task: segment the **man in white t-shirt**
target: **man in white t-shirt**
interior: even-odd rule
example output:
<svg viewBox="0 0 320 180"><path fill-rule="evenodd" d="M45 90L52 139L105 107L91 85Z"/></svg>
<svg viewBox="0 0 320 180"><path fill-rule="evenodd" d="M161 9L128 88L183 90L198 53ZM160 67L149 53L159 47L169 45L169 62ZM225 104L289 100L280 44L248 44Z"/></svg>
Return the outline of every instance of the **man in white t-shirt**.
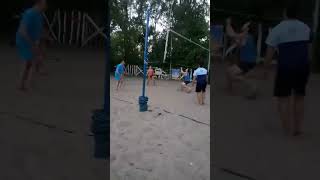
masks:
<svg viewBox="0 0 320 180"><path fill-rule="evenodd" d="M266 57L267 66L271 65L273 55L275 54L276 49L278 49L278 53L277 73L274 88L274 95L278 100L278 106L283 128L286 133L292 133L292 135L296 136L301 134L301 127L304 114L304 98L306 94L306 88L310 72L309 68L311 32L309 27L304 23L298 20L297 13L298 8L297 4L292 4L287 8L285 9L284 14L285 19L278 25L272 29L266 41L268 47ZM292 96L293 103L289 102Z"/></svg>
<svg viewBox="0 0 320 180"><path fill-rule="evenodd" d="M194 83L196 80L196 89L198 102L200 105L204 105L205 96L207 83L207 79L208 71L203 67L203 63L201 61L199 64L199 67L195 70L193 74L194 78Z"/></svg>

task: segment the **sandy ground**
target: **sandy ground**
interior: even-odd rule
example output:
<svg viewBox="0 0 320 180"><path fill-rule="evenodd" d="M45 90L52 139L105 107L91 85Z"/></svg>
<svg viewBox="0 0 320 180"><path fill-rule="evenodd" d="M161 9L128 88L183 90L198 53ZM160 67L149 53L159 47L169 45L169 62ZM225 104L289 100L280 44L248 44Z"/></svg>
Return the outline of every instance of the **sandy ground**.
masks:
<svg viewBox="0 0 320 180"><path fill-rule="evenodd" d="M116 82L111 78L111 162L110 166L111 179L116 180L210 180L210 126L210 86L207 91L206 105L202 106L197 105L195 92L188 94L177 91L179 84L177 81L158 81L156 87L147 87L147 95L149 98L149 112L139 113L138 98L141 94L142 88L142 78L127 78L123 89L116 93Z"/></svg>
<svg viewBox="0 0 320 180"><path fill-rule="evenodd" d="M87 135L90 133L91 110L101 107L103 100L104 54L101 52L82 50L53 50L49 52L48 67L49 77L35 77L33 84L33 91L25 94L16 91L18 78L20 67L20 63L14 49L1 45L0 78L1 85L0 94L0 166L1 171L0 175L0 179L5 180L52 180L81 180L104 180L108 177L107 173L108 165L107 161L93 159L93 138ZM56 63L52 57L58 57L62 60ZM45 124L56 126L54 127L46 127ZM65 130L73 131L75 133L67 133Z"/></svg>
<svg viewBox="0 0 320 180"><path fill-rule="evenodd" d="M221 171L220 168L226 168L233 171L253 178L259 180L291 180L312 179L319 176L318 171L320 163L320 156L318 155L320 150L320 141L318 108L320 104L320 79L319 75L312 75L309 84L308 91L308 95L306 99L305 132L304 136L297 138L284 137L281 130L279 120L276 111L275 101L272 97L273 79L266 81L256 81L260 88L260 95L257 100L247 100L242 97L240 87L237 87L240 92L237 96L231 96L224 92L225 83L223 75L225 67L217 62L215 65L214 77L215 85L213 89L214 96L213 103L213 120L215 125L214 132L214 160L213 164L216 168L214 175L214 179L230 179L238 180L245 179Z"/></svg>

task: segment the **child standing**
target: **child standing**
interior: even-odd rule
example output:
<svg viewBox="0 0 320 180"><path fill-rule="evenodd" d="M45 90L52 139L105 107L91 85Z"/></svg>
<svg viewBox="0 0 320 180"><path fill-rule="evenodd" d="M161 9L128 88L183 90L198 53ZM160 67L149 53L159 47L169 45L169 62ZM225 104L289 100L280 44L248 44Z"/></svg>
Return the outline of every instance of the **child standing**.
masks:
<svg viewBox="0 0 320 180"><path fill-rule="evenodd" d="M123 78L125 71L125 63L124 59L121 63L116 66L115 77L116 82L117 80L117 92L119 89L119 87L120 89L123 83Z"/></svg>
<svg viewBox="0 0 320 180"><path fill-rule="evenodd" d="M26 10L23 15L16 35L16 43L19 55L23 63L23 68L21 80L19 89L24 91L28 90L31 77L32 73L32 69L35 64L36 60L40 55L39 43L43 29L43 21L42 14L46 8L46 0L35 0L32 8Z"/></svg>
<svg viewBox="0 0 320 180"><path fill-rule="evenodd" d="M192 83L191 82L189 73L189 69L188 68L184 70L183 70L182 66L181 68L182 78L180 78L184 80L183 81L181 84L181 90L189 93L190 91L191 93L191 89L192 88L188 87L188 84Z"/></svg>
<svg viewBox="0 0 320 180"><path fill-rule="evenodd" d="M147 84L148 86L151 80L153 83L154 86L155 84L154 75L154 71L152 67L153 66L149 66L149 68L147 72L147 79L148 77L147 82Z"/></svg>

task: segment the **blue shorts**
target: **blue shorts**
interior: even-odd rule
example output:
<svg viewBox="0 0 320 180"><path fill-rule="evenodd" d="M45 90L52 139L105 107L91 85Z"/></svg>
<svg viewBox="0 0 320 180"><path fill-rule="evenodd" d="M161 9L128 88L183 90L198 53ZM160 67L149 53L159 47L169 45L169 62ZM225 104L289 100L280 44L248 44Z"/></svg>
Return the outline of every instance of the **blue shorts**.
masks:
<svg viewBox="0 0 320 180"><path fill-rule="evenodd" d="M206 90L207 82L206 77L208 76L204 75L199 75L201 76L197 76L196 91L197 92L205 92Z"/></svg>
<svg viewBox="0 0 320 180"><path fill-rule="evenodd" d="M202 92L206 92L207 82L204 80L200 80L202 81L197 81L196 86L196 91L197 93Z"/></svg>
<svg viewBox="0 0 320 180"><path fill-rule="evenodd" d="M115 73L115 79L116 81L120 81L122 76L123 75L119 73Z"/></svg>
<svg viewBox="0 0 320 180"><path fill-rule="evenodd" d="M304 66L302 64L300 68L294 69L291 70L278 68L276 77L275 81L274 92L274 96L277 97L288 97L292 95L292 94L296 96L305 96L306 94L306 89L308 82L310 73L309 66Z"/></svg>
<svg viewBox="0 0 320 180"><path fill-rule="evenodd" d="M31 47L25 46L27 45L17 44L17 48L19 56L23 62L31 61L34 57L34 55L32 51Z"/></svg>

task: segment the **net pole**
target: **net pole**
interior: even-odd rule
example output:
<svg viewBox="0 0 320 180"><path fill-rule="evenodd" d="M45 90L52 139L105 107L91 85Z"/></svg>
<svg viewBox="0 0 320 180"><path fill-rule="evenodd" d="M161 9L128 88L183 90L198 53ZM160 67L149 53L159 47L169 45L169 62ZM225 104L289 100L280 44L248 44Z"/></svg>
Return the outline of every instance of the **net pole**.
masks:
<svg viewBox="0 0 320 180"><path fill-rule="evenodd" d="M145 97L145 92L146 76L146 71L148 59L148 43L149 27L149 21L151 8L149 3L149 5L146 13L147 17L146 15L146 24L145 39L144 56L144 60L143 73L144 71L143 78L143 83L142 92L142 96Z"/></svg>
<svg viewBox="0 0 320 180"><path fill-rule="evenodd" d="M172 79L172 49L173 51L172 42L172 36L171 34L171 38L170 42L171 40L170 44L171 42L170 49L170 79Z"/></svg>

